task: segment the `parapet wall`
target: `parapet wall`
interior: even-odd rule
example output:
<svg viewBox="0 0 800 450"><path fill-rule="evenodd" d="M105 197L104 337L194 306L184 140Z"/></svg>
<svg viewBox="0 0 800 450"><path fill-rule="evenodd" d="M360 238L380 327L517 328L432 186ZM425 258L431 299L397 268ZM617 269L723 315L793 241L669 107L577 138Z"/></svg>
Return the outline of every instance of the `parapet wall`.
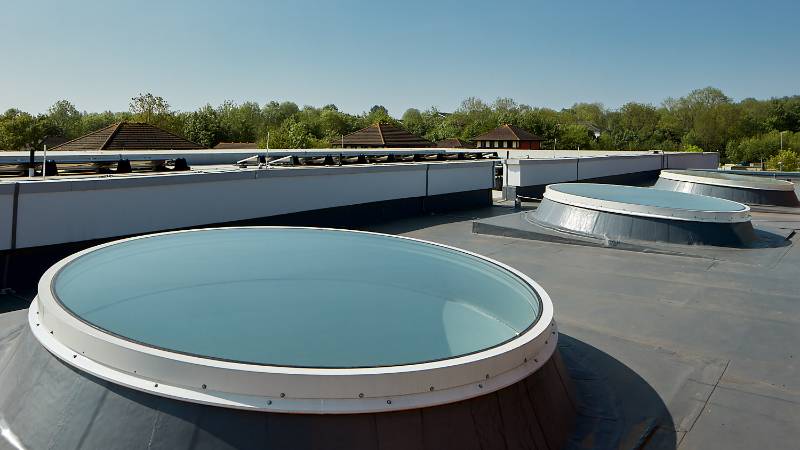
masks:
<svg viewBox="0 0 800 450"><path fill-rule="evenodd" d="M261 218L338 207L413 198L430 198L440 201L443 195L484 190L486 205L490 202L489 190L493 187L493 160L415 164L392 164L328 167L244 169L137 175L121 177L62 177L45 180L23 180L0 184L0 250L24 248L108 238L142 233Z"/></svg>
<svg viewBox="0 0 800 450"><path fill-rule="evenodd" d="M572 157L548 157L548 151L540 151L541 157L528 159L504 159L504 195L508 198L512 198L516 195L540 195L547 184L580 181L607 181L620 183L626 181L636 183L638 179L648 175L655 181L661 169L691 168L696 169L717 169L719 162L719 153L632 153L590 156Z"/></svg>

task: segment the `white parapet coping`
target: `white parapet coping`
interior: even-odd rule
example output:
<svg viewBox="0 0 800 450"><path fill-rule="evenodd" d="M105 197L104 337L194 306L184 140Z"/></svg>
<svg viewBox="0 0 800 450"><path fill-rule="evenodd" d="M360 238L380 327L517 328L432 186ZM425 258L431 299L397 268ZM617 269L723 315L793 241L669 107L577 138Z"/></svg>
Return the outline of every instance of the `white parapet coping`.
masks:
<svg viewBox="0 0 800 450"><path fill-rule="evenodd" d="M162 161L183 158L191 165L231 164L256 155L277 158L289 156L296 156L302 158L313 158L329 156L340 156L350 157L362 155L369 156L395 155L404 156L422 154L493 153L493 149L464 149L428 148L344 149L328 148L326 149L211 149L189 150L116 150L48 151L46 159L61 163L73 164L80 163L114 163L120 160L141 161ZM0 164L27 164L31 158L28 151L0 151ZM41 151L33 156L39 164L43 156Z"/></svg>
<svg viewBox="0 0 800 450"><path fill-rule="evenodd" d="M629 174L644 172L653 172L663 169L673 168L678 169L690 168L703 169L714 169L718 167L719 157L718 153L691 153L681 152L671 153L615 152L611 155L595 154L585 154L581 151L581 156L552 156L552 151L544 150L537 150L538 157L524 158L513 158L504 160L505 168L505 185L518 187L531 186L541 186L553 183L569 182Z"/></svg>

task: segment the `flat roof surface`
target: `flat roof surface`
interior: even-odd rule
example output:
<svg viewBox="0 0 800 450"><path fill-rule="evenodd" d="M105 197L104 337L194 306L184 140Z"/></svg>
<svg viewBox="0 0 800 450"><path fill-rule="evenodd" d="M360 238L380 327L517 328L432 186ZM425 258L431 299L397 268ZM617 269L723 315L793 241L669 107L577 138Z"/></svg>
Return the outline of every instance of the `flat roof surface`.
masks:
<svg viewBox="0 0 800 450"><path fill-rule="evenodd" d="M514 267L537 280L552 297L559 326L559 348L577 385L582 424L589 424L572 448L635 448L644 440L646 449L713 449L794 448L800 439L800 367L797 350L800 346L800 291L798 235L791 236L792 245L783 248L741 249L695 247L685 255L634 251L473 234L472 225L474 218L516 213L511 207L498 206L486 209L398 220L370 227L371 230L429 240L477 252ZM21 298L0 294L0 350L0 360L14 350L12 343L17 329L27 325L25 309L34 295L30 286L15 286ZM785 230L800 230L798 208L753 207L752 222ZM96 426L107 424L103 417L96 417Z"/></svg>
<svg viewBox="0 0 800 450"><path fill-rule="evenodd" d="M203 229L128 240L91 251L71 261L57 273L52 290L64 307L83 321L109 333L145 345L191 355L260 365L327 368L391 366L440 360L473 353L505 343L532 326L540 312L539 298L532 288L519 277L490 261L456 250L418 241L376 234L320 229L269 228Z"/></svg>
<svg viewBox="0 0 800 450"><path fill-rule="evenodd" d="M534 277L552 297L560 330L559 347L583 395L583 418L601 429L589 430L573 448L635 448L644 433L648 449L714 449L793 448L800 439L800 367L796 348L800 347L800 291L798 234L791 237L792 246L767 249L731 249L693 246L686 255L664 254L472 234L472 218L515 213L512 208L495 207L489 210L463 212L452 216L411 219L373 228L377 231L395 233L448 244L487 255ZM752 214L754 223L800 231L800 212L797 208L762 208ZM629 430L620 434L621 445L607 444L619 426Z"/></svg>
<svg viewBox="0 0 800 450"><path fill-rule="evenodd" d="M567 194L597 200L637 205L693 211L739 212L747 209L744 205L732 201L711 197L679 192L659 190L650 188L604 184L580 183L560 183L553 185L549 185L548 189Z"/></svg>

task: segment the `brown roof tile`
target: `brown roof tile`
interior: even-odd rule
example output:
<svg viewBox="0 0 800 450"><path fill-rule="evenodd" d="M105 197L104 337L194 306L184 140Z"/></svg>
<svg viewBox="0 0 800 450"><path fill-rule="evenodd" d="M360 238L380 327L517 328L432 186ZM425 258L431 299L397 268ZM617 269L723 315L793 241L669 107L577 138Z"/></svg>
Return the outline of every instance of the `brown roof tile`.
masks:
<svg viewBox="0 0 800 450"><path fill-rule="evenodd" d="M76 151L81 150L174 150L203 149L202 145L190 141L172 133L152 125L143 123L119 122L108 126L52 148L54 150Z"/></svg>
<svg viewBox="0 0 800 450"><path fill-rule="evenodd" d="M257 143L253 142L220 142L212 148L217 149L259 149Z"/></svg>
<svg viewBox="0 0 800 450"><path fill-rule="evenodd" d="M474 148L474 145L466 141L460 139L452 138L448 139L441 140L436 143L436 147L445 148Z"/></svg>
<svg viewBox="0 0 800 450"><path fill-rule="evenodd" d="M506 124L472 139L474 141L493 140L504 141L502 140L519 141L543 141L543 138L513 125Z"/></svg>
<svg viewBox="0 0 800 450"><path fill-rule="evenodd" d="M387 148L416 147L430 147L434 145L432 142L411 133L399 127L389 124L382 123L370 126L344 136L343 139L345 147L351 147L355 146L364 147ZM332 144L337 147L342 146L342 140L333 140Z"/></svg>

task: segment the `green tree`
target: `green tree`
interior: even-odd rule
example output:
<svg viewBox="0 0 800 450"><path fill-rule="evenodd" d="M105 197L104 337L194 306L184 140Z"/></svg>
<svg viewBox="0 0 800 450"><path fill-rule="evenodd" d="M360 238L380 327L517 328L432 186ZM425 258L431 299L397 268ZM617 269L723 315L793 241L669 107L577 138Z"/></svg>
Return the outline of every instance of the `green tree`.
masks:
<svg viewBox="0 0 800 450"><path fill-rule="evenodd" d="M128 120L132 119L131 114L126 112L122 113L114 113L109 111L98 113L86 113L81 116L81 133L86 134L108 126L116 122Z"/></svg>
<svg viewBox="0 0 800 450"><path fill-rule="evenodd" d="M561 149L589 149L591 145L592 139L587 128L583 125L570 124L559 127L559 136L557 146Z"/></svg>
<svg viewBox="0 0 800 450"><path fill-rule="evenodd" d="M660 117L656 108L651 105L631 102L622 106L619 112L617 124L622 128L622 134L629 138L626 143L630 149L641 149L654 148L657 143L657 137L656 135L660 121Z"/></svg>
<svg viewBox="0 0 800 450"><path fill-rule="evenodd" d="M726 148L726 153L728 161L736 163L743 162L759 162L767 159L775 155L779 152L781 145L780 131L772 131L760 135L744 137L738 140L729 141ZM783 139L783 149L796 151L800 150L800 133L784 132Z"/></svg>
<svg viewBox="0 0 800 450"><path fill-rule="evenodd" d="M686 152L692 152L699 153L703 152L703 149L695 145L690 144L680 149L681 151Z"/></svg>
<svg viewBox="0 0 800 450"><path fill-rule="evenodd" d="M323 108L323 110L320 115L320 122L323 132L323 136L320 137L329 141L337 139L344 135L349 133L355 129L354 120L349 116L338 111L338 109Z"/></svg>
<svg viewBox="0 0 800 450"><path fill-rule="evenodd" d="M222 129L217 111L211 105L207 105L187 115L184 126L183 135L188 139L204 146L207 148L211 148L219 142L222 134Z"/></svg>
<svg viewBox="0 0 800 450"><path fill-rule="evenodd" d="M285 102L279 103L275 101L271 101L264 105L262 112L265 124L270 127L276 127L282 124L286 120L299 112L299 107L294 102Z"/></svg>
<svg viewBox="0 0 800 450"><path fill-rule="evenodd" d="M363 126L367 126L378 123L386 123L397 124L397 121L391 117L388 111L384 106L380 105L374 105L369 111L364 114L363 119Z"/></svg>
<svg viewBox="0 0 800 450"><path fill-rule="evenodd" d="M42 140L48 132L46 121L44 117L35 117L28 113L13 108L6 111L0 118L0 149L7 150L23 150L29 148L40 149Z"/></svg>
<svg viewBox="0 0 800 450"><path fill-rule="evenodd" d="M724 155L727 142L740 137L741 121L741 111L734 105L726 103L702 109L698 111L695 117L692 129L685 135L683 140L685 144L692 144L711 151L717 151Z"/></svg>
<svg viewBox="0 0 800 450"><path fill-rule="evenodd" d="M230 101L226 101L216 109L221 129L219 139L231 142L255 142L257 138L259 130L262 126L263 122L262 112L260 106L254 102L248 102L238 105Z"/></svg>
<svg viewBox="0 0 800 450"><path fill-rule="evenodd" d="M800 155L794 151L788 150L779 151L779 152L767 160L767 167L772 170L789 171L797 171L800 167Z"/></svg>
<svg viewBox="0 0 800 450"><path fill-rule="evenodd" d="M73 139L80 136L83 132L82 115L72 103L66 100L59 100L48 109L47 119L54 129L54 132L69 139Z"/></svg>
<svg viewBox="0 0 800 450"><path fill-rule="evenodd" d="M585 125L590 124L601 129L608 129L608 112L601 103L575 103L573 106L562 111L562 120L566 122Z"/></svg>
<svg viewBox="0 0 800 450"><path fill-rule="evenodd" d="M134 119L141 122L163 127L172 113L168 102L163 98L159 96L155 96L149 92L144 94L140 94L132 98L129 107Z"/></svg>

